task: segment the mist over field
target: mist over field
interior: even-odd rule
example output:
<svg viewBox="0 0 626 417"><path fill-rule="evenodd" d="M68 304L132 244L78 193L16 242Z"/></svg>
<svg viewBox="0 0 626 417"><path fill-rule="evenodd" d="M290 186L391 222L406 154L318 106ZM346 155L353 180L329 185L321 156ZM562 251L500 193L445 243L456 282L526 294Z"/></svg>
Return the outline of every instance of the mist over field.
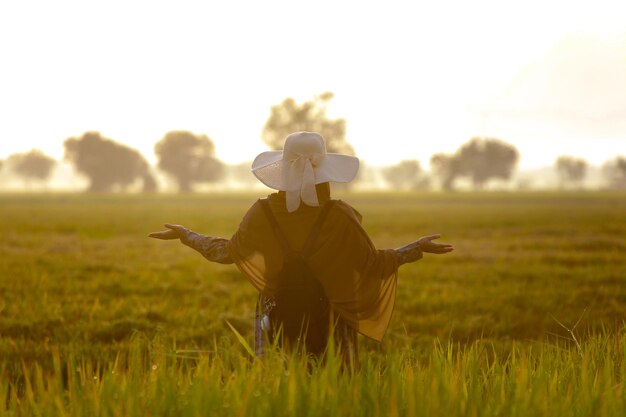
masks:
<svg viewBox="0 0 626 417"><path fill-rule="evenodd" d="M620 188L626 186L626 159L618 157L612 162L624 160L622 170L614 174L607 173L607 166L585 165L582 177L574 180L560 172L556 165L533 169L514 169L509 178L489 180L481 189L498 191L541 190L601 189ZM350 185L354 192L423 190L442 191L441 179L432 168L423 167L415 160L405 160L415 164L417 168L409 171L400 169L402 164L388 166L374 165L362 160L358 178ZM89 189L89 178L77 172L73 166L66 161L58 161L53 167L45 180L29 179L12 172L10 168L0 169L0 192L83 192ZM201 193L220 191L243 192L247 191L264 192L270 191L255 178L251 171L251 162L244 162L236 165L225 164L219 179L209 182L195 185L194 190ZM155 167L150 167L158 192L173 193L180 191L176 183L170 176ZM142 182L137 178L124 187L111 191L136 193L142 191ZM455 190L472 191L476 186L466 177L460 177L455 182ZM395 168L397 172L393 178L389 172Z"/></svg>

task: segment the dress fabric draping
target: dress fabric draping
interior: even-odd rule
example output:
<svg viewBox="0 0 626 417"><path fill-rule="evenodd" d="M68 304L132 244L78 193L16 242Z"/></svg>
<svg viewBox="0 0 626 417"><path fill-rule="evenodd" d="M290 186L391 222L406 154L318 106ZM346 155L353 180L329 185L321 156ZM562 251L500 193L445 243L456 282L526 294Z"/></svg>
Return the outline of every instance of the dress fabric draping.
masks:
<svg viewBox="0 0 626 417"><path fill-rule="evenodd" d="M398 260L394 249L377 250L361 224L361 215L347 203L337 200L328 214L308 259L309 265L321 283L332 308L348 326L368 337L380 341L386 332L393 310L396 295ZM229 256L252 284L263 296L271 298L276 288L276 278L283 265L283 252L258 200L247 212L238 229L229 241ZM267 197L270 207L286 237L291 248L301 250L321 209L303 204L296 211L289 213L286 207L285 192L278 192Z"/></svg>
<svg viewBox="0 0 626 417"><path fill-rule="evenodd" d="M331 308L330 313L330 322L333 323L333 340L340 357L342 358L342 365L347 368L358 369L358 349L357 332L351 327ZM271 335L269 319L269 311L272 307L273 300L265 296L261 293L258 298L255 313L254 328L255 332L254 347L255 354L259 357L263 357L271 344Z"/></svg>

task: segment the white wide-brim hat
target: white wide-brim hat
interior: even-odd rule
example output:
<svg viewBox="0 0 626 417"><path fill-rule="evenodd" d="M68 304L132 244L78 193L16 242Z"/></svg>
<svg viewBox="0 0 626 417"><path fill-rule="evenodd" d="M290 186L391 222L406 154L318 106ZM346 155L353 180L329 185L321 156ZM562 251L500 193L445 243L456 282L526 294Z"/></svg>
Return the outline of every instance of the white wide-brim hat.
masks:
<svg viewBox="0 0 626 417"><path fill-rule="evenodd" d="M359 169L359 159L352 156L326 152L324 139L320 134L312 132L295 132L286 137L283 151L269 151L259 154L252 163L252 173L264 184L273 189L285 191L287 195L287 208L289 212L297 211L301 201L310 206L319 206L315 185L320 183L329 182L347 183L354 179Z"/></svg>

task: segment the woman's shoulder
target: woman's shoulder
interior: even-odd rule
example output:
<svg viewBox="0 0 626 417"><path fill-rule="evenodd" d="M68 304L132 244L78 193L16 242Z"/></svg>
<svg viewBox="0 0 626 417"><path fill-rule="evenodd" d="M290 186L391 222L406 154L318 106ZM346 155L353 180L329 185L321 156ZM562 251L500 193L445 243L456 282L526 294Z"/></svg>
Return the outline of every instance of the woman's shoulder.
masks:
<svg viewBox="0 0 626 417"><path fill-rule="evenodd" d="M360 224L362 220L362 216L356 209L346 202L342 200L334 200L335 211L355 221Z"/></svg>
<svg viewBox="0 0 626 417"><path fill-rule="evenodd" d="M248 209L244 215L241 221L239 228L244 229L253 228L257 226L263 215L263 209L261 205L261 199L257 199Z"/></svg>

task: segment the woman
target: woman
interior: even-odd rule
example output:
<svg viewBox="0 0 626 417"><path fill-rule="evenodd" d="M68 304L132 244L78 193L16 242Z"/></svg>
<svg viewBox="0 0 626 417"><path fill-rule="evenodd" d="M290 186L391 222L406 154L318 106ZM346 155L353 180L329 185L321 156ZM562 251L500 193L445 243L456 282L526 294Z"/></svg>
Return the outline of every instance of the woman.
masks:
<svg viewBox="0 0 626 417"><path fill-rule="evenodd" d="M161 239L177 239L199 252L210 261L227 264L235 263L241 271L260 292L255 323L255 351L262 356L267 334L272 338L279 326L275 312L285 305L285 289L284 267L291 258L290 253L298 253L311 272L314 277L307 290L292 293L294 297L303 297L319 287L328 311L329 322L334 324L334 337L346 361L356 363L356 332L378 341L382 340L390 320L395 299L398 266L421 259L423 252L441 254L453 251L452 245L433 243L440 235L430 235L397 249L377 250L361 225L361 215L347 203L330 199L330 182L348 183L357 175L359 160L351 156L326 153L324 140L320 134L309 132L297 132L287 136L283 151L262 152L252 163L252 172L264 184L279 191L257 202L248 210L235 234L229 239L200 235L180 225L165 224L169 230L151 233L150 237ZM306 343L307 349L316 355L323 351L329 334L318 336L313 345ZM301 301L297 301L293 308L297 309Z"/></svg>

